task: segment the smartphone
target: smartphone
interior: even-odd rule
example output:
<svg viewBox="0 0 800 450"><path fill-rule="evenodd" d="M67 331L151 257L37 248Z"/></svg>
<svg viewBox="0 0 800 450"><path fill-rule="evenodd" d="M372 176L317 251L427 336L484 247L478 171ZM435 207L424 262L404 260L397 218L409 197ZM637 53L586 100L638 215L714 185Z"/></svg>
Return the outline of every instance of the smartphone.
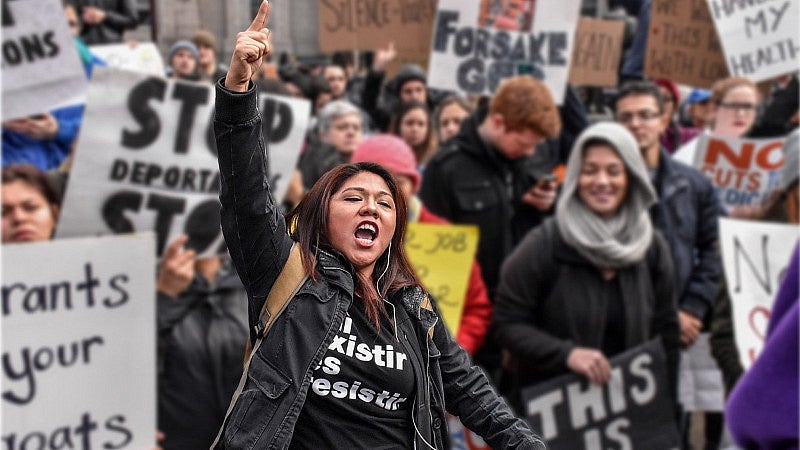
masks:
<svg viewBox="0 0 800 450"><path fill-rule="evenodd" d="M557 178L556 175L551 173L552 174L547 174L543 176L539 177L536 183L536 186L540 188L546 188L548 184L553 183L555 182Z"/></svg>
<svg viewBox="0 0 800 450"><path fill-rule="evenodd" d="M29 118L32 119L37 120L41 120L45 118L45 115L43 114L36 114L34 115L30 115Z"/></svg>

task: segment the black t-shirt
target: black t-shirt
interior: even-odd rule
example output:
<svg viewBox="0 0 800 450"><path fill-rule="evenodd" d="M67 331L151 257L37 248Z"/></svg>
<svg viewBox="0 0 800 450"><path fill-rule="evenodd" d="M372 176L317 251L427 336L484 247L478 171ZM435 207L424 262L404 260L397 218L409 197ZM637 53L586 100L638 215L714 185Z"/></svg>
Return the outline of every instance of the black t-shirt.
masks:
<svg viewBox="0 0 800 450"><path fill-rule="evenodd" d="M412 366L401 342L396 339L393 321L381 316L380 331L367 318L362 302L355 299L344 322L324 356L321 365L315 369L306 400L296 424L290 449L334 449L338 448L401 449L411 448L414 435L411 414L415 384ZM392 316L392 309L389 305L388 310Z"/></svg>

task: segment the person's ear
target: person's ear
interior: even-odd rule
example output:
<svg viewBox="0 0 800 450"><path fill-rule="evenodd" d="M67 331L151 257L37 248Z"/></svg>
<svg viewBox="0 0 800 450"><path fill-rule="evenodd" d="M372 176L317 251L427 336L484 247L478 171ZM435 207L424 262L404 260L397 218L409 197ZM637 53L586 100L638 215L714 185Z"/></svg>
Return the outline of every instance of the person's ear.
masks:
<svg viewBox="0 0 800 450"><path fill-rule="evenodd" d="M490 117L490 121L494 129L499 133L501 133L505 131L506 126L504 117L499 113L492 113Z"/></svg>

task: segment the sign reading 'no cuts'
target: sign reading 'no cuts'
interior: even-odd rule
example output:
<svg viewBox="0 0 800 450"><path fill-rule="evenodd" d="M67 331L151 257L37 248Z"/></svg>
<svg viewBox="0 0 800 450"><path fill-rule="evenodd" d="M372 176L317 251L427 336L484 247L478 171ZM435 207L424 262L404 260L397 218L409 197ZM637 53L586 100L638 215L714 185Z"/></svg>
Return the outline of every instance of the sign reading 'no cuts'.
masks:
<svg viewBox="0 0 800 450"><path fill-rule="evenodd" d="M666 358L660 340L654 340L611 358L612 375L610 380L602 385L589 382L585 377L574 374L564 375L522 391L524 412L533 429L539 431L552 450L600 450L610 448L662 450L677 449L679 442L667 377Z"/></svg>
<svg viewBox="0 0 800 450"><path fill-rule="evenodd" d="M159 256L167 244L181 234L189 235L188 246L202 255L225 253L220 227L219 177L213 128L214 87L207 84L185 82L112 69L97 70L91 84L81 136L57 231L58 238L155 230L157 237L157 249ZM261 100L262 123L270 154L270 176L273 195L279 200L283 196L300 150L308 122L309 101L264 95Z"/></svg>
<svg viewBox="0 0 800 450"><path fill-rule="evenodd" d="M52 241L39 243L11 245L3 248L2 289L3 377L2 381L3 449L143 449L152 447L156 425L156 410L154 240L151 232L143 235Z"/></svg>
<svg viewBox="0 0 800 450"><path fill-rule="evenodd" d="M472 1L450 0L439 0L433 35L427 82L431 87L458 91L463 93L492 94L503 79L522 73L532 75L542 80L548 87L557 103L562 102L569 73L569 65L581 2L554 0L519 0L516 7L498 9L491 0Z"/></svg>

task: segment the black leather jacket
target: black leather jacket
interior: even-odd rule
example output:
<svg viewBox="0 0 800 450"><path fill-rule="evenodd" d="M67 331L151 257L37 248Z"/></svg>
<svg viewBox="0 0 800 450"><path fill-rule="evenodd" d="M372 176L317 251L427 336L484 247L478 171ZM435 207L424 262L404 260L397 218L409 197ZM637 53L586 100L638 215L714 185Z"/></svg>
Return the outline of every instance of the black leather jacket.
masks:
<svg viewBox="0 0 800 450"><path fill-rule="evenodd" d="M252 360L246 384L225 425L218 448L257 449L287 448L310 385L313 368L319 363L341 324L353 300L354 280L351 264L335 251L321 249L317 253L318 276L316 281L309 279L270 330ZM543 449L545 445L522 421L514 417L507 405L496 393L482 372L471 364L466 352L452 338L434 311L420 307L425 295L420 288L410 288L393 294L389 299L395 306L401 343L408 350L416 381L412 417L415 448L447 448L448 443L444 410L460 417L465 426L478 433L494 448ZM287 259L292 243L286 232L286 225L269 191L266 154L256 93L253 84L245 94L226 91L221 81L217 83L215 129L221 176L222 227L231 256L248 294L250 326L254 325L265 298Z"/></svg>

